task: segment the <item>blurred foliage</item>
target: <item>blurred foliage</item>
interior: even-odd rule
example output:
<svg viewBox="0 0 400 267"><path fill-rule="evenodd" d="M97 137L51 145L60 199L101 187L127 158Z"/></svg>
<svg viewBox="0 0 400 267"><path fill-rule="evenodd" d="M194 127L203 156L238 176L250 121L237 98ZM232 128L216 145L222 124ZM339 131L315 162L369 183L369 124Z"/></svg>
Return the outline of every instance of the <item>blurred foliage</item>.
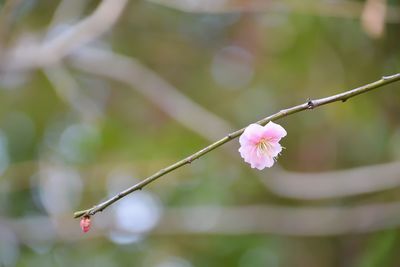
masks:
<svg viewBox="0 0 400 267"><path fill-rule="evenodd" d="M396 73L400 68L399 24L386 24L385 34L379 39L371 39L362 29L359 20L288 12L254 12L213 14L187 13L144 1L131 1L117 23L97 45L137 59L205 108L239 128L283 108L303 102L307 99L327 96L371 82L384 75ZM68 66L81 88L99 102L103 112L99 122L92 124L84 121L78 112L56 92L44 73L39 70L6 77L0 81L0 213L3 220L28 220L40 215L61 220L52 222L52 228L62 229L73 223L79 232L78 222L71 218L73 210L91 206L108 195L129 185L201 148L210 142L194 132L186 129L133 89L114 81L80 72ZM268 235L184 234L157 235L150 232L121 238L106 229L116 212L110 209L95 218L95 227L89 234L72 240L61 234L30 236L14 233L0 222L0 266L156 266L160 267L221 266L305 266L352 266L356 267L399 266L400 260L396 252L399 234L397 229L368 234L356 234L322 237L294 237L275 234ZM289 133L283 144L286 148L278 163L286 170L316 172L354 167L398 160L400 144L400 95L397 83L350 100L292 116L280 121ZM273 195L241 159L219 149L188 166L168 175L145 190L157 204L166 209L202 205L280 204L293 206L350 205L398 200L399 188L345 199L312 202L291 200ZM43 35L59 2L24 0L15 12L15 19L8 43L12 44L20 35L31 32ZM82 16L90 14L100 1L84 1ZM121 184L112 189L113 175L123 176ZM57 166L48 172L42 172L46 162ZM236 151L239 144L235 141L225 146ZM41 228L41 233L55 230ZM269 177L266 169L261 175Z"/></svg>

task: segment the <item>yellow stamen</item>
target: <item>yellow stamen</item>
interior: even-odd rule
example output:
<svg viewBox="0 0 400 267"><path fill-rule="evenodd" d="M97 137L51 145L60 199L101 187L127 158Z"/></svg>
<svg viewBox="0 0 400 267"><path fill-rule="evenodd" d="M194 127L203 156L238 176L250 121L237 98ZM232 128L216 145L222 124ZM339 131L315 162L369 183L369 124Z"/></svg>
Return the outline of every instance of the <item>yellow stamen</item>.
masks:
<svg viewBox="0 0 400 267"><path fill-rule="evenodd" d="M262 139L257 145L257 150L256 152L258 157L260 157L266 154L269 155L272 153L272 147L271 143L267 140L266 139Z"/></svg>

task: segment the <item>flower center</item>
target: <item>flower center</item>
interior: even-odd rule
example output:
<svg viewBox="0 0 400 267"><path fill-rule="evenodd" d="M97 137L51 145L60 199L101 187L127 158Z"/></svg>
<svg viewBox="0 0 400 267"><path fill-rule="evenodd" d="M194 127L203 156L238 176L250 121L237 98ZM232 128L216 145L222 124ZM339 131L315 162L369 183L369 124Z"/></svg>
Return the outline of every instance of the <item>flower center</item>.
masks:
<svg viewBox="0 0 400 267"><path fill-rule="evenodd" d="M256 146L257 152L256 152L258 157L271 154L272 150L272 146L270 142L266 139L261 139L257 144Z"/></svg>

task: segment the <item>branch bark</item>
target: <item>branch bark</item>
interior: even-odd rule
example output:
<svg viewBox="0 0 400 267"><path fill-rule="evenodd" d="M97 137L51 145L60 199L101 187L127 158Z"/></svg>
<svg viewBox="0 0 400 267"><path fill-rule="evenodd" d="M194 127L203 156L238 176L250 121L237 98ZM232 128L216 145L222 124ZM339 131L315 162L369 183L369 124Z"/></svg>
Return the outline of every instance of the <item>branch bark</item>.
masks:
<svg viewBox="0 0 400 267"><path fill-rule="evenodd" d="M226 143L240 136L244 132L245 128L241 129L231 133L206 147L183 159L167 167L162 169L138 183L123 191L111 198L89 209L78 211L74 213L74 219L86 215L92 216L106 208L132 192L139 190L161 177L181 167L190 163ZM306 110L312 109L331 103L340 101L344 102L350 98L370 91L400 80L400 73L389 76L384 76L379 80L369 84L335 95L315 100L309 100L305 103L282 110L255 123L264 125L271 121L274 121L293 114Z"/></svg>
<svg viewBox="0 0 400 267"><path fill-rule="evenodd" d="M106 50L91 48L84 48L67 59L76 69L95 75L108 78L125 84L131 89L141 94L158 108L183 125L209 141L215 140L234 129L232 125L215 114L209 111L180 92L180 90L164 79L158 74L140 63L137 59ZM400 185L400 177L396 174L400 173L400 162L391 163L318 173L306 173L292 172L278 168L270 170L267 177L261 172L254 170L254 174L263 182L270 191L282 197L306 200L328 199L339 198L391 189ZM235 159L242 160L237 155L237 149L228 149L229 155ZM198 125L207 125L207 127L198 127Z"/></svg>

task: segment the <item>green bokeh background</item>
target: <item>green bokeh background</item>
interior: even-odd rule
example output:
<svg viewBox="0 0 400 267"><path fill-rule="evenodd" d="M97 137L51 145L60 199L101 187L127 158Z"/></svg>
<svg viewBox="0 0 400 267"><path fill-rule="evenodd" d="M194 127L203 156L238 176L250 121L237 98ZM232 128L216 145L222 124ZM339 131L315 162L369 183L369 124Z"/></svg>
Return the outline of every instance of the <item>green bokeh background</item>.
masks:
<svg viewBox="0 0 400 267"><path fill-rule="evenodd" d="M85 95L101 105L101 115L95 124L85 121L79 113L57 93L42 70L8 74L0 79L0 138L4 143L0 158L5 165L0 181L0 266L160 266L164 267L217 266L297 266L302 267L325 266L345 266L364 267L400 265L397 249L400 243L397 225L376 232L313 236L276 233L202 233L179 231L161 234L151 229L132 238L132 234L123 232L130 240L125 243L112 238L114 212L112 207L95 217L93 229L87 234L81 234L78 220L72 219L72 211L89 207L110 194L110 182L115 174L130 177L120 182L126 187L207 145L210 141L182 125L131 87L107 78L84 73L65 63L66 67ZM170 83L186 96L238 129L279 110L315 98L332 95L377 80L382 76L397 73L400 67L399 24L387 23L383 36L377 39L369 37L357 19L284 11L211 14L184 12L145 1L130 1L116 24L96 45L136 59ZM323 172L396 161L400 156L400 84L395 83L348 101L293 115L278 121L287 129L288 135L281 143L286 147L275 167L295 172ZM234 152L239 146L236 140L225 145L227 149L218 149L191 164L168 175L146 188L145 192L163 211L202 205L229 207L249 205L272 205L290 207L344 207L398 201L399 188L346 198L305 201L278 196L265 187L259 177L268 178L270 170L255 172ZM15 12L7 46L11 47L22 34L33 33L43 37L59 1L24 0ZM216 64L216 56L227 47L237 47L249 54L237 64L242 67L247 62L251 74L248 81L235 80L235 71L229 85L217 81L212 68L228 68L229 64ZM40 169L54 165L55 187L72 186L70 203L45 203L50 200L57 200L57 195L46 198L48 184ZM90 14L99 2L85 1L83 15ZM39 217L53 227L32 223L33 227L25 229L26 225ZM67 206L60 210L48 207L52 207Z"/></svg>

